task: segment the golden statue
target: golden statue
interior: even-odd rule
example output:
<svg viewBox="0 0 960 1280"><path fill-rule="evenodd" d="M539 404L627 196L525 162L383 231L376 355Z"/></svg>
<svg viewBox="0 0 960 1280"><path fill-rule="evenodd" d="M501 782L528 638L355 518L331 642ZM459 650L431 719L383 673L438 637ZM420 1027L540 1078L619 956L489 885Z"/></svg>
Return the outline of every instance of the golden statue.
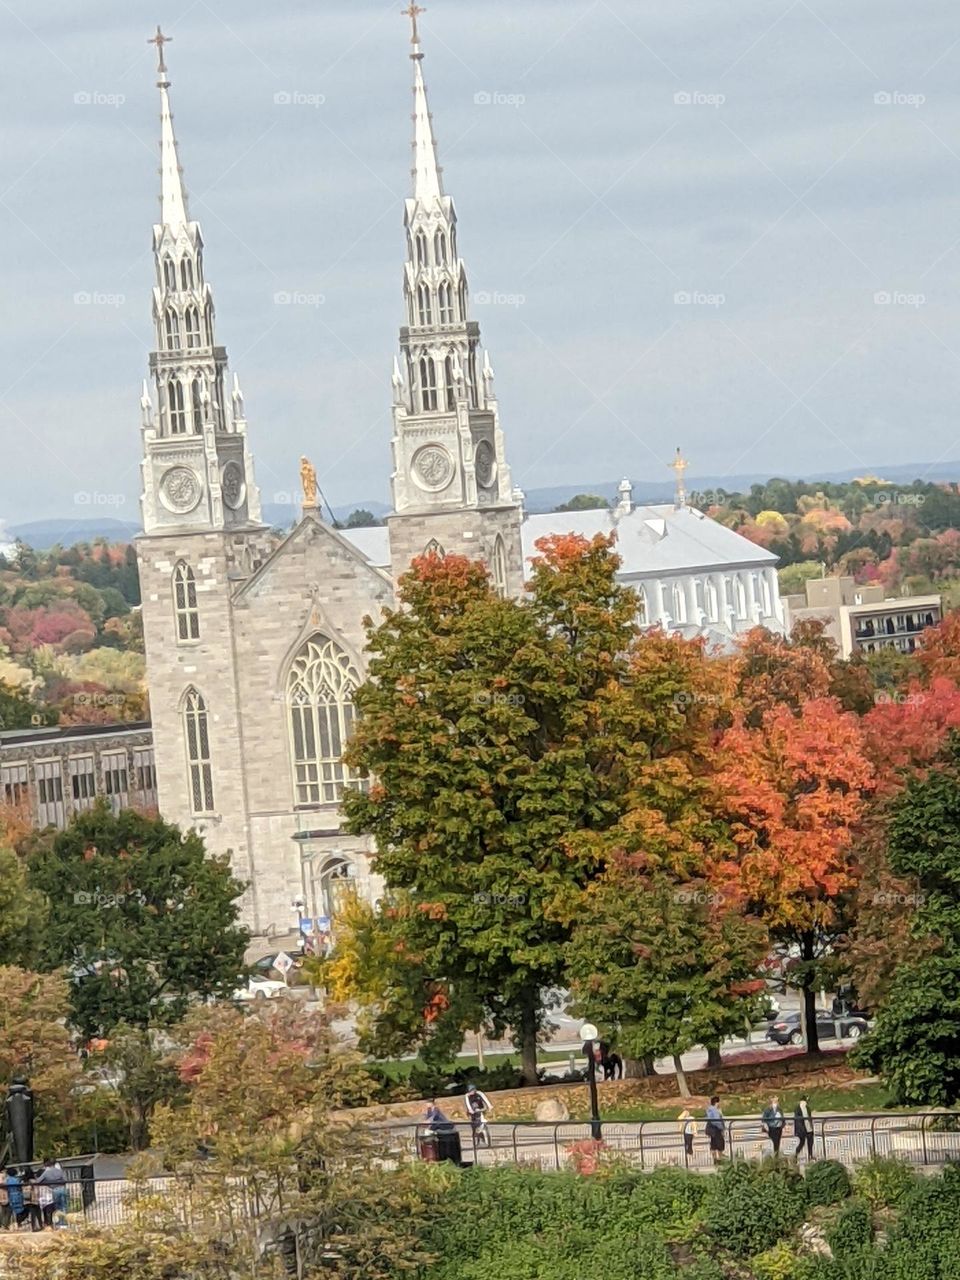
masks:
<svg viewBox="0 0 960 1280"><path fill-rule="evenodd" d="M317 485L316 470L312 463L303 455L300 460L300 474L303 493L303 509L315 508L317 504Z"/></svg>

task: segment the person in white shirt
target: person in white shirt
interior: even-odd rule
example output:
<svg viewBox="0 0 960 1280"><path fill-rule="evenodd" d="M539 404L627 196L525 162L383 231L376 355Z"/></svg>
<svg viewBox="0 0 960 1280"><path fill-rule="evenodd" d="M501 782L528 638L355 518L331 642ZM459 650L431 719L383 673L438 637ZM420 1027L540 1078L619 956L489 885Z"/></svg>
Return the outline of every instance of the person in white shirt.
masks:
<svg viewBox="0 0 960 1280"><path fill-rule="evenodd" d="M492 1106L486 1095L472 1083L468 1088L464 1103L466 1112L470 1122L475 1144L490 1146L490 1137L486 1127L486 1117L492 1113Z"/></svg>

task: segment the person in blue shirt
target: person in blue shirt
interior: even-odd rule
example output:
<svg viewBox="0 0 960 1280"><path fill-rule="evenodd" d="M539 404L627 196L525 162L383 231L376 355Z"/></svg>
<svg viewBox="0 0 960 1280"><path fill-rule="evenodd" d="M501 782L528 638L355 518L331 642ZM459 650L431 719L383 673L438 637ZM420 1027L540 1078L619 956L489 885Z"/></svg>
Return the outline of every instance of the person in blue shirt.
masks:
<svg viewBox="0 0 960 1280"><path fill-rule="evenodd" d="M705 1129L710 1142L710 1148L714 1163L718 1163L722 1158L725 1150L725 1127L723 1114L719 1104L720 1100L718 1094L710 1098L710 1104L706 1110L706 1120Z"/></svg>

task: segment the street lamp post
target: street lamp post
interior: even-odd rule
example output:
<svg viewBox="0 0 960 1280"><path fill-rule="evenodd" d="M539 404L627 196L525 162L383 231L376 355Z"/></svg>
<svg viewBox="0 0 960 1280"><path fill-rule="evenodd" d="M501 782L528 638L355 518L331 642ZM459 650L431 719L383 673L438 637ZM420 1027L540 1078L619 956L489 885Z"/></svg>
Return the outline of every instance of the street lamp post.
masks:
<svg viewBox="0 0 960 1280"><path fill-rule="evenodd" d="M591 1135L592 1139L599 1141L602 1137L598 1092L597 1087L595 1050L599 1043L599 1033L596 1027L590 1023L585 1023L581 1028L581 1036L583 1043L583 1051L586 1055L588 1066L588 1082L590 1098L591 1116Z"/></svg>

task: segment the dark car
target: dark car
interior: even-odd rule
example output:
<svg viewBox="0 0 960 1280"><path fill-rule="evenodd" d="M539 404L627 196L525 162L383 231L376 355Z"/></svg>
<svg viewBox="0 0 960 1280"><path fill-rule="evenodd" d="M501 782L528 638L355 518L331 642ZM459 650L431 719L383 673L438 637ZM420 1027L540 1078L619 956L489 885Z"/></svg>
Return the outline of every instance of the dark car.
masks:
<svg viewBox="0 0 960 1280"><path fill-rule="evenodd" d="M866 1019L861 1017L842 1016L836 1019L829 1013L818 1011L816 1020L818 1040L836 1039L837 1024L839 1024L841 1038L856 1040L870 1028ZM800 1013L785 1014L772 1023L766 1032L766 1038L780 1045L799 1045L803 1043Z"/></svg>
<svg viewBox="0 0 960 1280"><path fill-rule="evenodd" d="M302 949L289 949L285 952L293 961L293 966L285 978L275 967L275 962L280 952L274 951L255 960L249 967L254 971L254 975L267 978L285 980L288 985L293 986L298 985L303 981L301 973L305 956Z"/></svg>

